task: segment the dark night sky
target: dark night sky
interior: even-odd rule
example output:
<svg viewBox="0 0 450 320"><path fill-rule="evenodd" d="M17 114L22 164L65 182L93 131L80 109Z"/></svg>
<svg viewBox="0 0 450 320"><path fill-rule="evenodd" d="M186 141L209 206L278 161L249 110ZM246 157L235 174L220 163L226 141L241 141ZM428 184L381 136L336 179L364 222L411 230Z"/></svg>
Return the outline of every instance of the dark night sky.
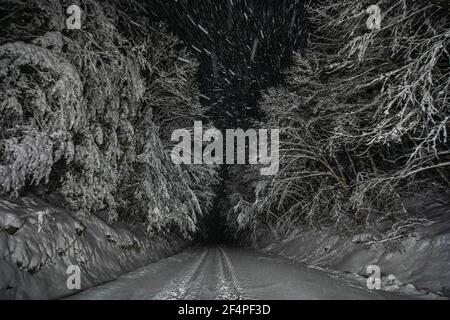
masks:
<svg viewBox="0 0 450 320"><path fill-rule="evenodd" d="M305 46L306 28L303 0L170 0L155 0L148 9L158 19L169 22L170 28L189 46L201 63L199 73L199 81L202 94L209 98L201 101L210 108L209 115L214 125L222 129L239 127L249 128L255 120L261 120L261 113L258 109L258 101L261 91L282 81L282 72L290 63L292 52Z"/></svg>

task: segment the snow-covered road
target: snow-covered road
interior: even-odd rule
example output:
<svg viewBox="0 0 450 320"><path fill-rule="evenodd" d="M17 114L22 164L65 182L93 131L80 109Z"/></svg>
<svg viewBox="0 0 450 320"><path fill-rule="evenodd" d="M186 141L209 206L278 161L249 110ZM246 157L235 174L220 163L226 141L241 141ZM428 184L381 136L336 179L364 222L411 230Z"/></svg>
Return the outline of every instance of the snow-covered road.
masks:
<svg viewBox="0 0 450 320"><path fill-rule="evenodd" d="M69 297L69 299L135 299L139 300L152 299L271 299L279 300L283 299L386 299L399 297L386 292L370 291L364 288L360 288L342 278L292 262L276 256L271 256L248 250L217 247L202 247L187 250L180 254L148 265L125 275L116 280Z"/></svg>

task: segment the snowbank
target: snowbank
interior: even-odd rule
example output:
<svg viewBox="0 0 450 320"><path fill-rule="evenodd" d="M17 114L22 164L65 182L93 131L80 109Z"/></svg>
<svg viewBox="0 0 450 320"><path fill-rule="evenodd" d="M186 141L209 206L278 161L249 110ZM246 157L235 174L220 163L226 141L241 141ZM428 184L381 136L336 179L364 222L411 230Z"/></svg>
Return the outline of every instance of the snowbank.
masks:
<svg viewBox="0 0 450 320"><path fill-rule="evenodd" d="M183 249L187 243L174 235L149 237L143 230L132 230L120 224L110 226L97 216L79 217L67 210L52 206L34 198L24 198L14 202L0 198L0 299L55 299L79 292L67 289L67 281L69 276L66 272L69 266L79 266L81 273L81 290L115 279L125 273L162 258L177 253Z"/></svg>
<svg viewBox="0 0 450 320"><path fill-rule="evenodd" d="M287 238L278 241L274 240L269 244L265 243L261 245L263 251L279 255L316 267L352 274L361 284L365 284L368 276L367 267L371 265L380 266L382 281L381 290L395 291L436 298L432 293L445 296L450 296L450 208L444 204L435 203L424 208L418 208L424 216L429 218L430 222L404 235L400 239L386 241L380 240L380 235L375 232L367 232L356 235L338 235L331 228L319 230L307 229L294 231Z"/></svg>

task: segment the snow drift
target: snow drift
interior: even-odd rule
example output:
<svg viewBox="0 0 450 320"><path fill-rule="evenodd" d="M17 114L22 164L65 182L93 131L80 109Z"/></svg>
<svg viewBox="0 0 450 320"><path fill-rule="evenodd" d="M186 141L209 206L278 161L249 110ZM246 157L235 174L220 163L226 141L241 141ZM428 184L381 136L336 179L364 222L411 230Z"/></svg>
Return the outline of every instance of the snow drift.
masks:
<svg viewBox="0 0 450 320"><path fill-rule="evenodd" d="M73 294L77 292L68 288L67 281L70 274L66 274L69 266L78 266L81 271L81 290L115 279L125 273L162 258L179 252L189 243L180 236L172 235L147 236L144 227L131 228L123 224L111 226L97 216L86 217L77 215L34 198L24 197L17 201L0 200L0 228L5 231L0 232L0 299L54 299Z"/></svg>
<svg viewBox="0 0 450 320"><path fill-rule="evenodd" d="M338 233L334 227L324 227L320 229L302 228L284 234L266 233L261 232L260 237L255 244L264 251L279 254L293 260L302 262L308 265L328 269L335 272L348 273L353 279L358 278L361 285L365 285L366 279L370 274L366 271L368 266L375 265L380 267L382 279L381 290L417 295L424 297L437 298L436 294L449 297L450 293L450 205L447 198L440 198L430 194L423 194L404 201L410 211L414 211L428 220L410 219L393 227L385 224L373 225L363 233L355 234L346 234Z"/></svg>

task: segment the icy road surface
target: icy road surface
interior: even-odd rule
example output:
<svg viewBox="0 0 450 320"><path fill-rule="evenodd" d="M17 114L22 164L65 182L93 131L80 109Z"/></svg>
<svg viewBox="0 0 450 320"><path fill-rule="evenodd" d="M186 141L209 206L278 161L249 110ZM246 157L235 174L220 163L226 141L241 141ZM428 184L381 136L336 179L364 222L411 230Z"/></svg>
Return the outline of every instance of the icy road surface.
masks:
<svg viewBox="0 0 450 320"><path fill-rule="evenodd" d="M297 264L276 256L265 255L258 252L239 249L217 247L189 249L178 255L153 263L123 276L116 280L69 297L69 299L134 299L138 300L155 299L260 299L288 300L293 299L386 299L399 297L386 292L374 291L354 286L344 280L325 272L309 268L305 265Z"/></svg>

